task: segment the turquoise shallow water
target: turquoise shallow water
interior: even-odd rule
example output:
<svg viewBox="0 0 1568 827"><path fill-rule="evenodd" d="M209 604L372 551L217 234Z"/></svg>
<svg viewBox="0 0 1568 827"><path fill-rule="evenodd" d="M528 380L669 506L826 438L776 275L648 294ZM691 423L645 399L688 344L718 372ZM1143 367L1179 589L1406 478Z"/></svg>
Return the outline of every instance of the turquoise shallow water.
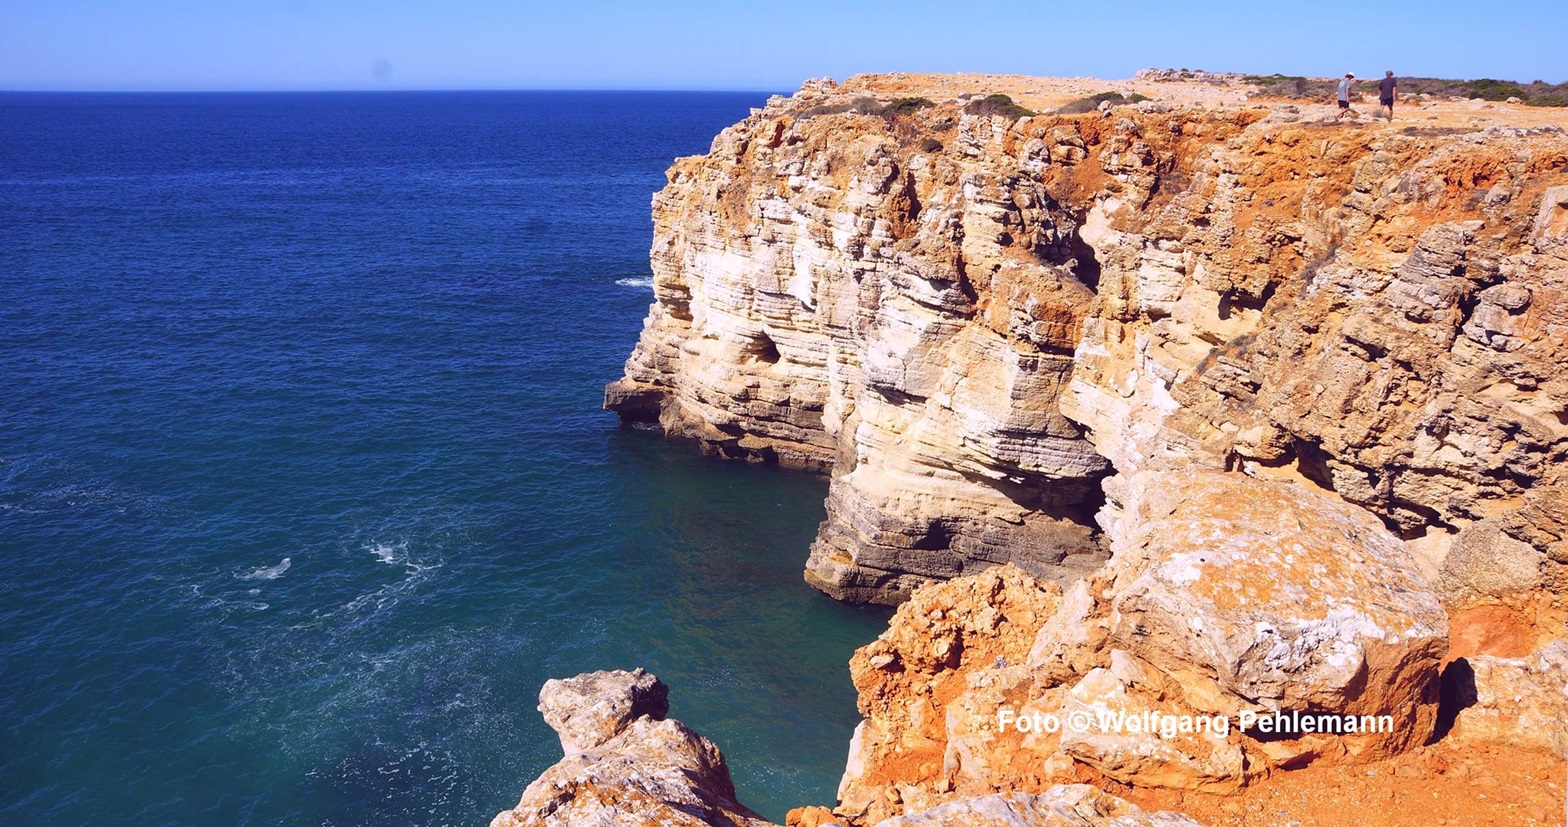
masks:
<svg viewBox="0 0 1568 827"><path fill-rule="evenodd" d="M125 824L477 824L514 803L524 784L558 757L558 744L533 707L542 680L598 668L646 666L671 684L673 714L717 741L731 759L743 800L777 819L789 805L831 802L856 716L845 661L885 625L886 612L848 608L815 594L799 580L806 547L822 514L823 483L806 475L708 460L646 432L620 430L598 402L634 341L647 305L648 200L672 157L705 151L710 136L763 100L763 94L431 93L359 95L0 96L0 413L0 822L72 825L106 817Z"/></svg>

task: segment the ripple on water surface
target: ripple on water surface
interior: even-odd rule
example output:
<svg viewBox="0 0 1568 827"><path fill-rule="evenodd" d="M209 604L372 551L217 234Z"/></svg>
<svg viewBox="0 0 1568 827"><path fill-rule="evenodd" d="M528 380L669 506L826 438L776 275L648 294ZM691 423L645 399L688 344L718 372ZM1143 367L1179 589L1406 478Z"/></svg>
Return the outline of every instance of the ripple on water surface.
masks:
<svg viewBox="0 0 1568 827"><path fill-rule="evenodd" d="M799 575L825 493L818 478L710 461L644 432L622 431L599 408L603 383L618 377L650 298L648 202L671 158L696 153L765 94L457 94L98 96L0 95L0 224L0 322L7 336L0 428L0 734L0 822L79 825L112 811L122 823L477 824L515 802L523 786L558 757L558 744L533 708L542 681L590 669L646 666L671 684L673 713L717 741L730 757L743 799L778 820L789 805L831 802L856 716L845 660L885 624L886 613L842 607L807 589Z"/></svg>

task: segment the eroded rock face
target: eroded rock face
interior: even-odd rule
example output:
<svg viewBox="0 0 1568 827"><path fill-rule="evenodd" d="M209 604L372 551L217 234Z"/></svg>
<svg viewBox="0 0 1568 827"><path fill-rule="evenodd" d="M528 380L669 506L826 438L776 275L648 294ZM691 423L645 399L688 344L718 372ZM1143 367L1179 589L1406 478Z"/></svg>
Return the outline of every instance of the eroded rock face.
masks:
<svg viewBox="0 0 1568 827"><path fill-rule="evenodd" d="M1568 445L1568 379L1550 367L1568 356L1568 249L1557 217L1567 140L1560 132L1498 131L1438 139L1406 134L1338 138L1269 117L1259 121L1191 167L1190 184L1163 205L1158 197L1094 194L1083 234L1102 265L1098 308L1085 323L1071 382L1058 402L1120 474L1203 468L1311 482L1375 514L1413 547L1450 607L1526 591L1558 576L1548 561L1566 559L1568 495L1562 468ZM1149 125L1130 121L1125 129L1149 134Z"/></svg>
<svg viewBox="0 0 1568 827"><path fill-rule="evenodd" d="M1185 816L1167 812L1151 813L1088 785L1060 785L1037 795L1017 793L991 795L950 802L912 815L896 817L882 822L877 827L1199 827L1199 823Z"/></svg>
<svg viewBox="0 0 1568 827"><path fill-rule="evenodd" d="M640 670L597 672L545 683L539 708L560 737L567 755L528 786L517 806L494 817L491 827L529 827L601 825L623 827L772 827L769 823L737 802L726 762L716 745L674 720L662 719L668 708L666 687L653 676Z"/></svg>
<svg viewBox="0 0 1568 827"><path fill-rule="evenodd" d="M1568 686L1568 640L1559 639L1548 643L1537 651L1521 658L1503 658L1483 655L1467 658L1468 679L1456 681L1455 689L1464 708L1459 710L1452 736L1459 741L1523 745L1544 749L1568 761Z"/></svg>
<svg viewBox="0 0 1568 827"><path fill-rule="evenodd" d="M973 727L973 716L995 715L995 705L987 702L1012 694L1024 695L1030 684L1025 662L1032 638L1059 606L1062 591L1054 583L1037 581L1015 567L1005 566L920 589L898 609L885 634L853 655L850 667L864 721L855 731L846 772L839 788L839 813L866 824L957 797L993 792L990 779L1012 777L1009 757L962 736Z"/></svg>
<svg viewBox="0 0 1568 827"><path fill-rule="evenodd" d="M1057 784L1105 778L1130 785L1232 793L1263 772L1318 762L1366 763L1425 744L1435 730L1448 618L1401 541L1370 513L1312 486L1216 471L1142 472L1118 481L1101 517L1114 554L1107 567L1063 591L1009 566L921 588L896 614L886 634L856 654L850 665L866 720L856 732L840 794L839 815L863 824L993 790L1041 791ZM1242 723L1278 713L1328 714L1351 729L1332 733L1243 731ZM1020 728L1012 721L1054 719L1056 728Z"/></svg>
<svg viewBox="0 0 1568 827"><path fill-rule="evenodd" d="M654 205L655 301L624 378L607 389L606 406L721 454L831 471L828 516L810 553L808 581L841 599L896 603L920 583L1007 561L1065 584L1105 559L1092 518L1104 474L1200 467L1316 481L1388 522L1436 568L1456 535L1479 525L1559 565L1568 560L1568 379L1556 367L1568 359L1567 139L1560 130L1495 130L1467 135L1324 130L1280 108L1126 107L1086 116L980 117L948 102L898 117L859 114L870 79L811 83L721 133L707 156L678 160ZM1449 579L1457 600L1469 585Z"/></svg>
<svg viewBox="0 0 1568 827"><path fill-rule="evenodd" d="M1310 485L1254 480L1243 475L1200 471L1143 472L1124 480L1102 517L1115 554L1107 570L1105 630L1110 641L1177 682L1190 709L1236 717L1242 712L1315 711L1393 717L1391 733L1329 739L1333 748L1384 755L1424 743L1434 731L1438 699L1437 669L1448 648L1447 616L1401 542L1370 514Z"/></svg>
<svg viewBox="0 0 1568 827"><path fill-rule="evenodd" d="M566 679L553 679L546 682L540 692L539 710L546 721L559 735L564 753L570 755L601 745L621 732L634 720L645 716L661 721L668 712L668 688L654 676L639 668L633 671L604 671L589 673Z"/></svg>
<svg viewBox="0 0 1568 827"><path fill-rule="evenodd" d="M858 601L897 603L925 578L944 578L998 563L1013 562L1040 576L1070 578L1104 560L1090 521L1107 464L1053 402L1070 377L1079 325L1094 296L1093 286L1072 270L1075 222L1019 158L996 151L1007 130L1000 122L948 112L928 124L952 150L923 151L914 135L898 135L881 116L810 114L845 98L833 87L815 85L782 99L718 136L709 156L678 161L655 202L655 303L624 378L607 389L606 403L629 420L658 420L668 434L693 437L716 453L832 471L830 517L811 551L807 580L832 595ZM1026 163L1045 164L1046 145L1037 141Z"/></svg>

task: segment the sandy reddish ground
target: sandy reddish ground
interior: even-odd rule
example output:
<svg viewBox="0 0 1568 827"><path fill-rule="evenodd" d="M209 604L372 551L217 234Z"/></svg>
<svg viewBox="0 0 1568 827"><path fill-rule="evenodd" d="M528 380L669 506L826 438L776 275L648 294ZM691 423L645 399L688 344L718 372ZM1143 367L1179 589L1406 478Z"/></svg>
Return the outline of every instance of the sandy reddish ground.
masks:
<svg viewBox="0 0 1568 827"><path fill-rule="evenodd" d="M1251 785L1239 795L1222 796L1155 790L1110 790L1148 809L1179 811L1213 827L1267 825L1386 827L1428 827L1435 825L1562 825L1565 821L1565 782L1568 778L1568 764L1538 752L1502 747L1449 747L1440 743L1380 763L1359 766L1315 767L1278 773Z"/></svg>
<svg viewBox="0 0 1568 827"><path fill-rule="evenodd" d="M846 91L863 91L878 96L927 96L934 100L953 99L962 94L1008 94L1022 106L1041 111L1100 92L1137 93L1167 103L1212 106L1266 106L1295 105L1305 120L1331 120L1338 111L1334 101L1327 98L1317 101L1268 97L1249 84L1234 82L1224 84L1178 81L1106 80L1091 78L1054 78L1008 75L891 73L857 76L845 82ZM1525 106L1498 102L1402 99L1395 106L1395 120L1391 123L1373 115L1378 111L1374 94L1351 104L1361 118L1341 122L1348 128L1401 129L1406 127L1483 128L1494 126L1531 127L1553 125L1568 128L1568 108ZM1376 79L1360 79L1368 84Z"/></svg>

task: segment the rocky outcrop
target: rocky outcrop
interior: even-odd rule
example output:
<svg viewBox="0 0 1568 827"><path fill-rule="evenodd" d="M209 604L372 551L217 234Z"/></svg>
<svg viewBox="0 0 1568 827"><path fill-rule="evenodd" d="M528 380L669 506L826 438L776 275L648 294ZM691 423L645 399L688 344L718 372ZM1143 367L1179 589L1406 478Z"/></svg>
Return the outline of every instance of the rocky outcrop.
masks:
<svg viewBox="0 0 1568 827"><path fill-rule="evenodd" d="M1233 792L1264 771L1319 762L1365 762L1425 744L1435 731L1447 618L1400 541L1370 514L1325 493L1291 483L1248 480L1221 472L1143 472L1125 481L1104 518L1115 554L1106 569L1063 591L1009 566L923 588L896 613L888 632L856 654L850 665L866 720L855 733L837 812L862 824L996 789L1032 791L1078 780L1106 779L1135 786ZM1267 721L1304 712L1331 723L1332 732L1270 729Z"/></svg>
<svg viewBox="0 0 1568 827"><path fill-rule="evenodd" d="M1458 711L1452 735L1457 741L1525 745L1548 751L1568 761L1568 644L1568 640L1559 639L1522 658L1503 658L1485 655L1472 657L1450 668L1464 676L1453 682Z"/></svg>
<svg viewBox="0 0 1568 827"><path fill-rule="evenodd" d="M1032 685L1026 663L1033 638L1061 605L1061 589L1053 583L1037 581L1015 567L1004 566L916 591L897 611L886 632L854 655L849 668L857 690L860 711L867 718L855 730L839 795L838 813L859 823L870 823L959 797L983 795L998 789L1032 789L992 782L1014 778L1038 765L1036 758L998 749L985 738L970 735L991 718L1005 698L1024 696Z"/></svg>
<svg viewBox="0 0 1568 827"><path fill-rule="evenodd" d="M1186 709L1238 719L1243 712L1324 711L1351 716L1391 716L1389 732L1259 744L1271 763L1288 763L1328 749L1384 755L1424 743L1433 733L1437 708L1439 666L1448 649L1447 616L1401 542L1373 516L1315 488L1214 472L1143 472L1123 480L1103 519L1116 556L1093 586L1103 589L1103 606L1091 622L1104 629L1105 642L1177 683ZM1077 667L1114 665L1102 654L1098 664L1062 647L1060 626L1053 625L1035 650L1044 659Z"/></svg>
<svg viewBox="0 0 1568 827"><path fill-rule="evenodd" d="M706 156L677 160L654 204L655 301L624 377L606 389L606 406L724 456L814 469L830 475L826 517L808 554L806 581L839 599L901 604L887 632L851 660L861 711L836 807L796 810L791 825L1156 823L1076 784L1175 797L1244 796L1279 776L1344 771L1364 791L1378 761L1421 779L1452 765L1439 746L1561 755L1568 573L1568 217L1568 134L1531 112L1510 128L1435 109L1430 121L1354 127L1324 123L1296 103L1220 105L1238 78L1214 74L1183 100L1180 77L1142 77L1172 98L1075 115L1006 115L955 93L1007 90L1039 110L1065 102L1048 80L896 75L812 82L721 133Z"/></svg>
<svg viewBox="0 0 1568 827"><path fill-rule="evenodd" d="M547 682L541 692L540 711L560 736L567 755L527 787L518 806L494 817L491 827L584 827L776 827L737 803L723 756L711 742L674 720L666 720L668 688L655 677L641 670L603 671ZM1087 785L1058 786L1037 794L989 795L953 800L917 813L890 818L877 827L980 827L997 824L1012 827L1199 827L1197 822L1170 812L1152 813ZM1017 572L991 574L973 586L972 594L1009 609L1011 617L993 612L983 623L969 623L927 654L937 662L962 663L962 641L976 635L983 639L997 638L1015 620L1032 623L1032 608L1041 594L1056 594L1050 587L1039 588ZM822 807L792 811L790 826L842 824Z"/></svg>
<svg viewBox="0 0 1568 827"><path fill-rule="evenodd" d="M644 716L661 721L668 712L668 688L656 677L639 668L633 671L605 671L589 673L566 679L553 679L546 682L540 692L539 710L547 723L557 732L564 753L569 756L599 746L622 732L632 722Z"/></svg>
<svg viewBox="0 0 1568 827"><path fill-rule="evenodd" d="M1199 823L1182 815L1166 812L1151 813L1088 785L1065 785L1052 788L1039 795L1015 793L984 796L943 804L913 815L897 817L882 822L878 827L1200 827Z"/></svg>
<svg viewBox="0 0 1568 827"><path fill-rule="evenodd" d="M1557 367L1568 358L1568 142L1561 129L1336 128L1305 120L1295 105L1220 107L1162 101L1083 115L1009 118L976 113L936 83L934 105L885 111L865 94L892 82L873 77L810 83L721 133L706 156L678 160L654 205L655 302L623 378L608 388L605 403L630 421L651 421L723 455L828 471L828 514L807 561L807 581L841 599L898 603L920 584L1011 561L1035 577L1070 583L1106 560L1111 542L1093 517L1116 476L1203 468L1249 480L1290 479L1365 509L1409 546L1450 605L1562 581L1568 558L1568 380Z"/></svg>
<svg viewBox="0 0 1568 827"><path fill-rule="evenodd" d="M490 827L535 827L596 825L634 827L773 827L737 802L726 762L716 745L674 720L663 719L668 707L666 686L640 669L633 672L598 672L547 682L541 694L540 710L561 738L566 756L527 787L517 807L496 815Z"/></svg>

